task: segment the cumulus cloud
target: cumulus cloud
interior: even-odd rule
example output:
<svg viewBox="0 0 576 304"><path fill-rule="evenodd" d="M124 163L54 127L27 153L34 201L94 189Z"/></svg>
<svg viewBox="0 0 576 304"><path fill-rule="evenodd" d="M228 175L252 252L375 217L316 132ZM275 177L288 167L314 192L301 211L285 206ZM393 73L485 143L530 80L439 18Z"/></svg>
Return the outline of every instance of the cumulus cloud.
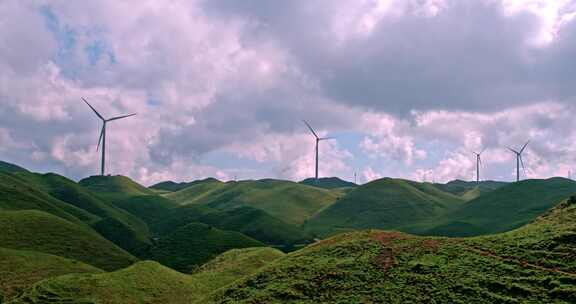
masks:
<svg viewBox="0 0 576 304"><path fill-rule="evenodd" d="M532 141L525 156L529 178L564 174L576 160L576 134L570 127L575 113L573 56L576 46L576 7L572 1L459 0L265 1L198 0L194 1L25 1L7 0L0 2L0 158L19 163L34 170L55 171L77 178L98 172L99 155L94 151L101 124L79 98L84 95L106 117L136 111L135 117L109 124L108 149L108 172L126 174L146 184L165 179L186 180L214 175L226 180L245 170L253 177L306 178L313 174L313 143L300 119L307 119L323 134L337 135L338 140L321 143L321 175L351 176L352 168L365 168L361 174L367 181L385 175L423 179L433 174L437 180L473 177L474 161L470 151L485 149L486 176L495 179L513 178L513 156L502 147ZM234 165L206 164L204 160L217 153L225 153ZM350 131L358 141L338 136ZM251 165L245 168L243 160L249 160Z"/></svg>

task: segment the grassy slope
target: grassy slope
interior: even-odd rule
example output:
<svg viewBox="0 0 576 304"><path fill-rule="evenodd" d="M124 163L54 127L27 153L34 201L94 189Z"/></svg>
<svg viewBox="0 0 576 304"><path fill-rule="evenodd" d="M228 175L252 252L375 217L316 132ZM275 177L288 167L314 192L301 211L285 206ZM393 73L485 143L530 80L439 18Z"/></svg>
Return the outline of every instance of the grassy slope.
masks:
<svg viewBox="0 0 576 304"><path fill-rule="evenodd" d="M206 264L196 273L192 275L181 274L154 262L140 262L126 269L111 273L92 275L69 275L45 280L28 290L18 299L13 303L29 303L36 300L49 298L55 302L69 300L80 302L113 303L205 303L201 298L214 291L258 270L272 261L284 256L281 252L270 248L247 248L249 249L232 250L227 252Z"/></svg>
<svg viewBox="0 0 576 304"><path fill-rule="evenodd" d="M301 224L319 211L333 203L338 197L338 193L287 181L271 180L260 180L256 181L245 181L229 183L207 183L194 186L169 194L165 196L182 204L199 204L222 210L231 209L241 206L248 206L262 210L275 217L287 223L294 224Z"/></svg>
<svg viewBox="0 0 576 304"><path fill-rule="evenodd" d="M29 172L29 171L21 167L14 164L8 163L9 162L0 161L0 171L9 173L22 172Z"/></svg>
<svg viewBox="0 0 576 304"><path fill-rule="evenodd" d="M87 227L78 225L41 211L30 210L28 211L0 211L0 243L2 247L12 249L37 251L77 260L105 270L113 270L128 266L137 259L129 254Z"/></svg>
<svg viewBox="0 0 576 304"><path fill-rule="evenodd" d="M339 178L335 177L331 177L327 178L318 178L320 179L310 178L306 179L298 183L306 185L327 189L348 188L353 188L358 186L357 184L343 180Z"/></svg>
<svg viewBox="0 0 576 304"><path fill-rule="evenodd" d="M125 176L118 175L116 176L91 176L80 181L79 184L96 193L101 197L111 200L121 199L132 196L153 195L153 191L137 183Z"/></svg>
<svg viewBox="0 0 576 304"><path fill-rule="evenodd" d="M534 223L515 231L495 236L459 239L419 237L393 232L384 232L375 230L342 234L290 254L258 272L216 292L205 303L435 303L576 303L576 268L575 257L576 206L573 201L571 207L559 208Z"/></svg>
<svg viewBox="0 0 576 304"><path fill-rule="evenodd" d="M441 191L431 184L414 182L397 179L384 178L361 186L352 191L347 195L311 219L307 224L307 228L316 233L323 235L331 234L339 231L343 231L366 228L374 228L400 230L414 232L421 223L432 221L439 216L455 209L465 203L460 197Z"/></svg>
<svg viewBox="0 0 576 304"><path fill-rule="evenodd" d="M454 180L444 184L433 184L438 188L443 191L451 193L457 195L463 195L471 190L476 189L480 194L484 194L492 191L504 186L508 184L507 182L489 181L482 181L479 183L470 181Z"/></svg>
<svg viewBox="0 0 576 304"><path fill-rule="evenodd" d="M294 225L288 224L273 217L261 210L245 206L230 210L221 211L205 206L191 204L174 209L172 209L170 213L151 225L151 229L156 233L160 235L165 235L183 226L192 222L198 222L207 224L220 229L240 232L244 234L267 244L279 245L300 243L311 238L303 232L301 228Z"/></svg>
<svg viewBox="0 0 576 304"><path fill-rule="evenodd" d="M207 179L193 181L191 182L182 182L178 183L171 181L169 181L161 182L149 187L151 189L159 191L172 192L178 191L191 186L199 184L204 183L218 182L218 180L213 178L205 178Z"/></svg>
<svg viewBox="0 0 576 304"><path fill-rule="evenodd" d="M46 193L41 191L33 186L28 184L11 174L0 172L0 210L40 210L78 224L89 223L98 221L98 217L93 215L86 211L56 199Z"/></svg>
<svg viewBox="0 0 576 304"><path fill-rule="evenodd" d="M39 174L26 172L13 174L14 177L31 186L61 201L74 206L88 212L97 217L87 219L79 218L91 226L108 239L125 249L131 252L137 252L139 248L146 247L150 244L149 239L149 233L146 225L142 220L102 199L98 197L89 190L62 176L55 174Z"/></svg>
<svg viewBox="0 0 576 304"><path fill-rule="evenodd" d="M162 238L152 247L148 257L162 264L182 272L189 272L216 256L228 250L236 248L259 247L264 245L264 244L237 232L227 231L220 230L204 224L196 223L192 223L182 227Z"/></svg>
<svg viewBox="0 0 576 304"><path fill-rule="evenodd" d="M21 290L30 286L43 279L72 273L100 273L102 270L84 263L68 259L53 255L37 252L0 248L0 294L4 294L6 298L13 296ZM2 298L0 295L0 303Z"/></svg>
<svg viewBox="0 0 576 304"><path fill-rule="evenodd" d="M177 203L158 195L140 195L117 200L114 201L114 205L125 210L143 220L150 228L152 231L152 224L159 220L163 219L170 215L175 208L180 207Z"/></svg>
<svg viewBox="0 0 576 304"><path fill-rule="evenodd" d="M430 229L427 233L432 235L463 236L477 235L507 231L521 226L531 221L551 208L557 203L571 195L576 193L576 182L562 178L552 178L545 180L527 180L507 185L466 203L463 207L445 216L435 228Z"/></svg>

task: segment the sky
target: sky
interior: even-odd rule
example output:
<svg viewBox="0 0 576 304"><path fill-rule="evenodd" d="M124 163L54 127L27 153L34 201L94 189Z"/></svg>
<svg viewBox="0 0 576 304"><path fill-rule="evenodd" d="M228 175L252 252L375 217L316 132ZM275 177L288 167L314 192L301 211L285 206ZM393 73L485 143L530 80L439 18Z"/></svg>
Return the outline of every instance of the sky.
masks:
<svg viewBox="0 0 576 304"><path fill-rule="evenodd" d="M223 180L270 178L300 180L314 175L314 139L301 120L305 119L322 135L337 138L320 143L320 175L338 177L363 183L383 176L441 182L457 179L475 180L475 152L482 152L482 179L511 181L515 179L515 157L506 147L517 149L530 140L523 157L527 169L522 178L545 178L565 175L576 166L576 1L559 0L303 0L287 1L235 0L100 0L64 1L0 0L0 159L40 172L55 172L77 180L99 173L100 154L96 150L101 122L80 98L85 97L105 118L137 112L137 116L111 122L107 126L107 173L126 175L146 185L165 180L186 181L212 176Z"/></svg>

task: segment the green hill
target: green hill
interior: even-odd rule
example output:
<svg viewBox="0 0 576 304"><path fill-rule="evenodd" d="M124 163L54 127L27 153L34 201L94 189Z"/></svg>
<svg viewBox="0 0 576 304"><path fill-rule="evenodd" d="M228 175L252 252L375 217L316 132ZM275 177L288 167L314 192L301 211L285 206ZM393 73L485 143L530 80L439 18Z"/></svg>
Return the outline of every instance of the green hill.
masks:
<svg viewBox="0 0 576 304"><path fill-rule="evenodd" d="M425 223L432 222L436 218L453 210L464 204L464 200L457 196L440 190L428 183L420 183L398 179L384 178L361 186L350 192L344 197L312 218L307 224L306 228L320 235L327 235L342 231L370 228L386 229L415 232Z"/></svg>
<svg viewBox="0 0 576 304"><path fill-rule="evenodd" d="M166 197L182 204L198 204L221 210L227 210L234 209L240 206L247 206L259 209L287 223L299 225L338 199L339 193L324 189L304 185L288 181L267 179L255 181L244 181L229 183L205 183L189 187L179 191L166 195Z"/></svg>
<svg viewBox="0 0 576 304"><path fill-rule="evenodd" d="M124 210L141 219L149 226L156 222L156 221L164 219L169 216L175 208L180 207L177 203L158 195L143 195L139 196L135 196L117 200L114 201L114 205Z"/></svg>
<svg viewBox="0 0 576 304"><path fill-rule="evenodd" d="M14 164L8 163L9 162L0 161L0 172L12 173L19 172L29 172L29 171L21 167Z"/></svg>
<svg viewBox="0 0 576 304"><path fill-rule="evenodd" d="M531 224L515 231L499 235L466 239L457 239L430 237L418 237L400 233L374 230L341 234L290 254L255 273L217 291L206 299L206 303L437 303L477 303L481 304L502 303L576 303L576 266L574 262L576 221L576 199L571 203L565 203L563 208L558 208Z"/></svg>
<svg viewBox="0 0 576 304"><path fill-rule="evenodd" d="M126 176L117 175L115 176L93 176L83 179L79 183L80 185L98 194L98 196L111 200L124 198L132 196L151 195L155 194L153 191L135 182Z"/></svg>
<svg viewBox="0 0 576 304"><path fill-rule="evenodd" d="M493 181L481 181L478 183L474 181L453 180L445 184L433 184L438 188L443 191L462 196L471 191L474 190L478 192L478 194L485 194L504 186L510 183L505 182Z"/></svg>
<svg viewBox="0 0 576 304"><path fill-rule="evenodd" d="M461 236L468 236L486 234L508 231L519 227L533 220L554 206L559 202L576 193L576 182L563 178L552 178L545 180L526 180L515 183L509 184L466 203L463 207L451 213L445 215L434 228L430 229L426 233L432 235Z"/></svg>
<svg viewBox="0 0 576 304"><path fill-rule="evenodd" d="M220 229L240 232L248 236L267 244L276 245L291 245L308 241L310 238L301 228L295 225L289 224L275 218L261 210L246 206L239 207L234 209L221 211L205 206L196 205L187 205L174 209L155 223L151 225L151 229L156 233L160 235L165 235L183 226L192 222L198 222L213 226Z"/></svg>
<svg viewBox="0 0 576 304"><path fill-rule="evenodd" d="M357 184L343 180L339 178L335 177L329 177L327 178L319 178L317 179L313 178L309 178L302 181L300 183L305 185L317 187L326 189L349 188L353 188L358 186Z"/></svg>
<svg viewBox="0 0 576 304"><path fill-rule="evenodd" d="M46 212L67 220L81 225L85 222L86 223L96 222L99 218L86 211L61 201L43 192L10 174L6 173L0 172L0 210L10 211L11 210L38 210Z"/></svg>
<svg viewBox="0 0 576 304"><path fill-rule="evenodd" d="M28 289L12 303L40 303L45 300L55 304L70 301L77 303L206 303L201 299L214 291L258 270L273 261L283 256L282 252L269 248L247 248L249 249L232 250L227 252L206 264L196 273L192 275L186 275L172 270L154 262L140 262L126 269L111 273L88 275L68 275L45 280Z"/></svg>
<svg viewBox="0 0 576 304"><path fill-rule="evenodd" d="M87 227L78 225L47 213L35 210L27 211L0 211L0 244L5 248L20 250L38 251L80 261L105 270L113 270L126 267L137 260L129 254Z"/></svg>
<svg viewBox="0 0 576 304"><path fill-rule="evenodd" d="M121 247L133 253L137 252L141 247L146 247L150 244L148 228L142 220L100 198L87 189L64 177L53 173L43 174L24 172L13 173L12 176L60 201L66 203L89 213L90 217L86 217L83 213L79 215L75 214L77 218L88 224L105 237Z"/></svg>
<svg viewBox="0 0 576 304"><path fill-rule="evenodd" d="M149 187L150 189L171 192L175 192L194 185L205 183L219 182L220 181L214 178L205 178L207 179L198 180L190 182L182 182L178 183L171 181L167 181L158 183Z"/></svg>
<svg viewBox="0 0 576 304"><path fill-rule="evenodd" d="M71 273L100 273L102 270L75 260L68 259L53 255L38 252L17 250L0 248L0 302L2 302L2 294L7 298L15 295L24 288L29 287L35 283L43 279Z"/></svg>
<svg viewBox="0 0 576 304"><path fill-rule="evenodd" d="M150 258L162 264L182 272L189 272L204 263L218 255L228 250L238 248L257 247L264 246L264 244L237 232L225 231L204 224L196 223L190 223L163 237L151 248L149 255Z"/></svg>

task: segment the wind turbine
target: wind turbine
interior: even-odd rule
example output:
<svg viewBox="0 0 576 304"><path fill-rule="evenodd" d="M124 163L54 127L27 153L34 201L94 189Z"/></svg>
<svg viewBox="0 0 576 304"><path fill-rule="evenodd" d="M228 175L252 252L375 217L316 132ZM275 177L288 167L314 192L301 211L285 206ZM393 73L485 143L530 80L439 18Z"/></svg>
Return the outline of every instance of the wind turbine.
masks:
<svg viewBox="0 0 576 304"><path fill-rule="evenodd" d="M108 119L106 119L91 106L82 96L81 98L93 111L98 117L102 120L103 124L98 142L97 150L97 152L99 148L101 143L102 143L101 160L101 175L103 176L105 173L105 156L106 134L106 127L108 122L125 118L136 115L135 113L127 115L119 116Z"/></svg>
<svg viewBox="0 0 576 304"><path fill-rule="evenodd" d="M524 144L524 146L519 150L521 151L517 151L509 147L507 147L511 152L515 153L516 157L517 167L516 165L517 181L520 181L520 163L522 166L523 170L526 176L526 172L522 157L522 153L523 153L526 147L529 143L531 141L529 141Z"/></svg>
<svg viewBox="0 0 576 304"><path fill-rule="evenodd" d="M319 154L319 142L324 140L335 139L332 137L326 137L322 138L318 136L311 126L309 125L307 121L303 120L303 121L309 129L314 136L316 141L315 148L315 178L317 181L318 177L318 172Z"/></svg>
<svg viewBox="0 0 576 304"><path fill-rule="evenodd" d="M483 149L483 151L479 153L475 152L471 152L476 156L477 178L477 183L481 182L480 181L480 167L482 163L481 158L481 156L484 151Z"/></svg>

